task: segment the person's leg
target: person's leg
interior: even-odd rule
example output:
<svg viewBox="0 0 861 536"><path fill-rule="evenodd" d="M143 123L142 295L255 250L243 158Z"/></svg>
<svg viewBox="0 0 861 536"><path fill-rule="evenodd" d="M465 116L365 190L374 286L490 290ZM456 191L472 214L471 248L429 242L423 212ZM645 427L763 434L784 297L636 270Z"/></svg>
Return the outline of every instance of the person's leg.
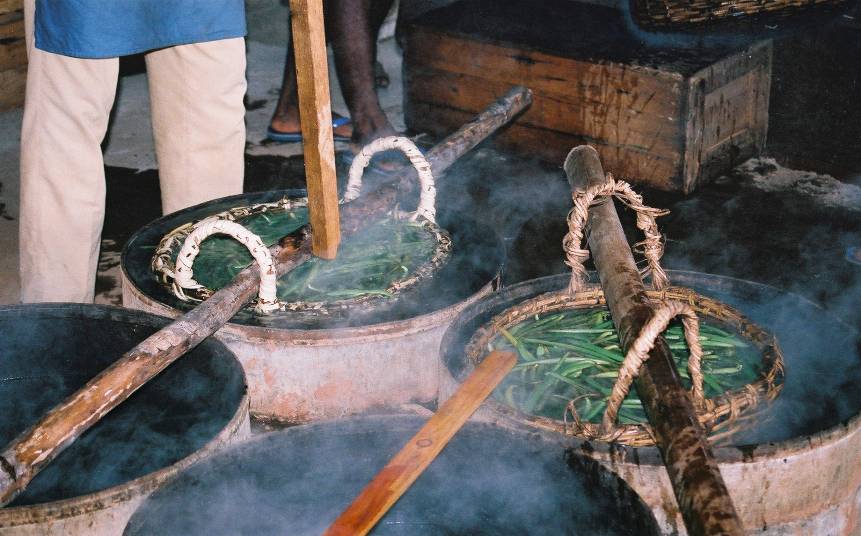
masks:
<svg viewBox="0 0 861 536"><path fill-rule="evenodd" d="M245 130L243 98L246 90L245 68L246 62L244 39L236 38L166 48L148 53L146 59L156 153L159 169L163 213L168 213L209 200L243 192Z"/></svg>
<svg viewBox="0 0 861 536"><path fill-rule="evenodd" d="M375 74L374 69L377 34L392 4L392 0L330 0L327 4L328 25L332 29L330 37L339 79L344 97L350 112L353 125L352 143L361 146L378 137L397 134L381 108L375 89Z"/></svg>
<svg viewBox="0 0 861 536"><path fill-rule="evenodd" d="M275 133L296 134L300 133L300 126L295 59L292 35L287 44L287 56L285 62L281 90L277 106L269 125L270 130ZM334 128L333 132L336 137L351 138L353 131L352 124L345 122L343 117L333 112L333 122L343 123ZM330 32L327 24L327 38Z"/></svg>
<svg viewBox="0 0 861 536"><path fill-rule="evenodd" d="M20 250L21 302L63 301L92 302L104 213L105 183L101 147L115 95L118 72L118 59L78 59L45 52L34 48L33 31L34 0L25 0L25 25L29 64L21 142Z"/></svg>

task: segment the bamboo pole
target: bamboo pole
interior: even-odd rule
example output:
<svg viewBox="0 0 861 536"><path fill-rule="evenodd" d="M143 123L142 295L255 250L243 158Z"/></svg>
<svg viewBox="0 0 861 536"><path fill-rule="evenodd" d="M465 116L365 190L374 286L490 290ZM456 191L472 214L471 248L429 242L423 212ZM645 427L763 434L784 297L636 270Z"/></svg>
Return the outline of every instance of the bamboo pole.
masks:
<svg viewBox="0 0 861 536"><path fill-rule="evenodd" d="M663 337L659 337L636 381L636 388L653 429L688 532L691 536L710 535L743 535L742 526L711 450L704 430L700 424L686 390L682 387L669 347ZM626 352L646 322L652 317L653 311L611 198L604 198L590 208L588 222L588 241L614 323ZM573 192L584 192L590 186L605 182L605 175L597 152L590 146L578 146L569 153L564 168Z"/></svg>
<svg viewBox="0 0 861 536"><path fill-rule="evenodd" d="M44 417L9 443L0 454L0 506L8 504L37 474L78 437L147 382L176 360L219 329L253 297L259 283L259 268L255 264L242 271L230 284L216 292L205 302L137 345L78 391L48 412ZM504 125L531 102L531 91L516 87L474 119L432 149L426 156L437 174L443 172L459 157ZM410 185L413 171L410 167L389 183L347 205L341 214L352 233L373 220L369 215L384 212L394 207L397 199L397 185ZM307 225L283 239L271 249L279 275L285 273L311 258L311 231Z"/></svg>
<svg viewBox="0 0 861 536"><path fill-rule="evenodd" d="M309 221L314 231L312 249L315 255L327 259L335 259L340 240L339 213L328 69L323 13L322 0L290 0L293 48L295 52L298 95L308 198Z"/></svg>
<svg viewBox="0 0 861 536"><path fill-rule="evenodd" d="M494 351L483 360L456 391L376 476L327 530L323 536L365 536L418 478L439 454L457 432L516 364L517 358L512 352Z"/></svg>

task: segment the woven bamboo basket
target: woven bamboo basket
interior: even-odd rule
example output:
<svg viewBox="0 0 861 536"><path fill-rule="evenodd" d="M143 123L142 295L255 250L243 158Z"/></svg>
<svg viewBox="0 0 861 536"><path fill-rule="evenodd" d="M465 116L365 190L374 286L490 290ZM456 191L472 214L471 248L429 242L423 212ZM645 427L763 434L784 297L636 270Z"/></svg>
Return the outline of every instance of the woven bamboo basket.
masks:
<svg viewBox="0 0 861 536"><path fill-rule="evenodd" d="M813 9L818 10L846 5L849 0L629 0L634 20L643 27L662 27L668 29L674 27L700 25L705 23L764 14L783 17L809 11Z"/></svg>
<svg viewBox="0 0 861 536"><path fill-rule="evenodd" d="M761 355L761 374L756 381L709 399L697 410L699 419L715 440L735 432L753 417L751 411L762 402L768 402L777 397L782 387L783 370L783 355L774 337L732 307L696 293L691 289L671 286L659 291L649 291L649 296L656 305L669 299L681 301L690 305L699 315L731 328L754 346ZM475 365L486 355L488 344L499 335L501 329L507 329L538 314L548 314L571 309L587 309L605 306L606 302L602 289L590 286L573 295L565 291L544 294L513 307L498 315L475 333L466 348L467 356ZM497 410L528 422L538 428L637 447L654 445L655 441L650 427L645 424L633 424L618 425L612 430L603 430L601 424L581 421L574 412L571 416L571 423L566 420L567 414L557 419L528 414L502 403L494 403Z"/></svg>
<svg viewBox="0 0 861 536"><path fill-rule="evenodd" d="M598 440L636 446L654 445L655 441L651 428L645 424L616 424L617 404L621 403L656 337L665 329L670 318L681 315L691 356L688 361L688 368L692 381L690 395L704 428L714 433L731 434L748 421L753 409L762 402L773 400L781 391L783 374L783 357L776 339L730 306L700 295L689 289L669 286L668 276L659 263L664 251L663 239L655 220L668 211L645 206L642 199L627 182L615 180L610 173L604 183L573 194L573 207L567 218L569 230L563 241L566 263L573 271L567 291L544 294L513 307L498 315L475 333L466 348L467 356L474 364L480 361L498 335L521 322L539 315L569 310L602 307L606 305L603 289L587 283L585 262L589 257L589 250L581 248L590 207L598 200L609 197L618 199L637 214L637 227L645 234L645 240L633 248L642 252L648 265L642 275L650 275L653 290L646 293L653 304L653 320L667 313L663 327L652 330L645 326L626 354L601 424L580 420L575 407L576 400L570 401L564 414L557 419L527 414L516 408L500 404L503 413L511 414L538 427ZM698 340L699 327L698 316L703 316L729 328L752 345L761 357L758 379L709 399L704 396L700 366L701 350ZM648 347L641 347L641 337L651 340Z"/></svg>
<svg viewBox="0 0 861 536"><path fill-rule="evenodd" d="M452 247L451 236L435 222L436 191L430 165L412 141L404 137L393 136L375 140L362 149L352 163L342 203L348 203L361 195L362 175L374 154L392 150L401 150L418 172L421 193L417 210L412 213L403 213L396 209L385 216L395 225L410 225L422 233L431 246L421 262L408 268L401 265L404 275L387 279L386 287L382 292L353 293L348 297L324 296L320 299L296 299L281 301L276 296L275 271L268 253L269 244L243 224L247 224L257 217L264 219L267 231L276 231L275 240L301 227L305 220L297 215L298 211L308 212L308 198L285 198L277 202L236 207L178 227L165 235L156 249L151 266L164 286L178 298L184 301L203 301L216 291L199 283L191 275L191 266L201 249L202 241L215 234L226 234L245 246L261 267L260 297L254 311L262 313L281 311L299 312L309 311L319 315L358 307L373 308L392 297L416 286L422 281L430 277L450 259ZM272 225L270 217L276 215L294 221ZM351 269L356 265L347 265L343 269Z"/></svg>
<svg viewBox="0 0 861 536"><path fill-rule="evenodd" d="M167 233L162 239L153 257L152 267L162 284L178 297L187 301L201 301L207 299L216 290L205 287L179 289L175 283L175 260L182 245L199 222L189 222ZM421 220L419 224L423 232L428 234L436 244L428 259L414 269L405 277L396 279L389 283L386 291L393 295L406 291L434 274L450 257L452 246L450 235L436 224L427 220ZM278 212L289 212L307 207L307 198L285 198L276 202L237 207L212 215L207 218L241 223L249 218L259 215ZM313 311L319 313L332 312L339 309L348 309L356 307L374 307L389 298L373 294L366 294L353 298L322 301L294 301L282 303L281 309L287 311Z"/></svg>

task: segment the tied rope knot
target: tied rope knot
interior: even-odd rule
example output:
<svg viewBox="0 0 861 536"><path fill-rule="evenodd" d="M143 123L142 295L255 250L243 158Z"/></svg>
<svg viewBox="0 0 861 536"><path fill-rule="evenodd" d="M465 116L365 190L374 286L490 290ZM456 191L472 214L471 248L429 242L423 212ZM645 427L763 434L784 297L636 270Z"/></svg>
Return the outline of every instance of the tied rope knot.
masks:
<svg viewBox="0 0 861 536"><path fill-rule="evenodd" d="M693 384L690 392L695 408L699 411L709 410L709 401L705 399L703 384L704 380L701 367L702 359L702 348L699 341L699 320L691 304L676 300L667 300L662 302L648 322L643 327L626 354L619 371L617 380L611 391L599 430L590 430L578 415L574 405L588 394L569 401L564 416L566 427L569 412L572 418L574 433L609 442L616 441L624 432L624 428L615 426L619 410L642 366L649 358L649 354L658 338L667 328L671 320L681 315L685 338L690 352L686 368Z"/></svg>
<svg viewBox="0 0 861 536"><path fill-rule="evenodd" d="M573 294L582 290L587 282L586 260L591 256L588 250L582 247L585 227L588 219L589 208L596 203L596 199L604 197L615 197L637 213L637 227L645 234L645 239L635 245L634 250L643 254L648 266L640 272L643 277L651 274L653 289L660 290L667 287L669 283L668 276L659 263L665 249L663 239L656 222L656 218L668 214L669 211L646 206L641 198L627 182L614 179L611 173L607 173L604 183L591 186L584 192L576 192L572 194L573 206L567 217L569 231L563 239L563 247L566 257L565 263L572 271L568 289L569 293Z"/></svg>
<svg viewBox="0 0 861 536"><path fill-rule="evenodd" d="M695 311L688 303L674 300L666 300L655 310L653 315L640 331L635 341L631 344L620 368L618 378L611 391L602 423L603 433L612 433L621 404L627 395L642 366L648 359L656 340L667 328L671 320L681 315L685 338L690 352L687 368L692 383L691 396L695 406L699 411L706 408L703 385L703 376L701 367L702 349L699 340L699 321Z"/></svg>
<svg viewBox="0 0 861 536"><path fill-rule="evenodd" d="M572 193L573 206L567 217L569 231L562 241L567 263L572 272L567 292L573 296L584 289L587 279L587 272L584 265L591 253L582 246L590 208L599 198L614 197L636 212L636 225L644 234L644 240L635 244L633 251L643 254L647 265L640 273L643 278L650 274L653 290L662 293L662 297L648 322L644 325L626 354L609 397L600 429L588 431L574 407L581 396L569 402L562 420L567 420L568 413L572 416L575 429L592 437L612 442L624 433L623 428L616 426L619 409L660 334L666 329L673 318L681 316L684 329L684 335L690 351L687 368L692 383L691 396L696 409L700 411L708 410L709 404L704 395L701 366L702 350L699 340L699 322L695 311L690 303L662 298L669 284L668 276L660 264L664 249L663 237L657 225L656 218L665 215L670 211L645 206L641 195L637 194L627 182L616 179L608 172L603 183L590 186L586 191Z"/></svg>
<svg viewBox="0 0 861 536"><path fill-rule="evenodd" d="M260 237L240 224L228 219L222 219L216 215L204 219L192 225L176 259L172 288L176 296L184 300L190 299L185 290L200 289L204 287L194 279L192 266L200 250L201 243L210 236L217 234L228 235L246 246L260 267L260 283L255 311L261 314L270 314L287 306L277 296L277 273L271 253ZM365 146L351 164L346 192L340 203L345 203L355 199L360 195L363 172L376 153L392 150L398 150L404 153L417 171L421 188L419 204L415 212L408 215L409 221L416 221L420 216L436 227L435 214L436 190L430 164L411 139L392 136L377 139ZM155 268L165 267L165 261L159 257L154 263Z"/></svg>

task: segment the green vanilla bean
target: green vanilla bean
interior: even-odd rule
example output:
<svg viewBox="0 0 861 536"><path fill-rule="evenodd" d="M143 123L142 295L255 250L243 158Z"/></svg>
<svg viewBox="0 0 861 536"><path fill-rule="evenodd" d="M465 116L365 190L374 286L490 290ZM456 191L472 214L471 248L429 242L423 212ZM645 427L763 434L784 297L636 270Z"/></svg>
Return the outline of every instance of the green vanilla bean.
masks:
<svg viewBox="0 0 861 536"><path fill-rule="evenodd" d="M433 256L437 245L436 238L419 223L392 219L379 219L360 235L352 237L341 245L337 259L332 262L314 258L278 280L277 289L279 299L289 302L308 301L330 301L371 296L392 297L392 292L388 290L393 283L410 276ZM195 278L206 287L214 290L222 287L253 260L245 247L231 238L216 236L203 242L194 266ZM307 209L302 206L290 209L275 208L240 218L236 221L258 235L266 244L273 244L281 237L307 222Z"/></svg>
<svg viewBox="0 0 861 536"><path fill-rule="evenodd" d="M575 400L574 406L582 420L599 424L606 407L606 400L618 376L619 367L624 358L608 311L604 308L591 308L535 315L517 324L499 329L499 334L488 344L488 350L499 349L513 350L519 357L519 362L494 395L503 403L528 414L561 419L570 400ZM702 371L706 396L711 398L750 383L760 374L761 363L759 354L753 346L738 335L706 321L700 321L700 342L704 351ZM683 381L689 388L690 380L687 370L688 347L680 324L672 324L665 334ZM619 413L619 422L626 424L646 423L646 419L637 394L632 391L624 401Z"/></svg>

